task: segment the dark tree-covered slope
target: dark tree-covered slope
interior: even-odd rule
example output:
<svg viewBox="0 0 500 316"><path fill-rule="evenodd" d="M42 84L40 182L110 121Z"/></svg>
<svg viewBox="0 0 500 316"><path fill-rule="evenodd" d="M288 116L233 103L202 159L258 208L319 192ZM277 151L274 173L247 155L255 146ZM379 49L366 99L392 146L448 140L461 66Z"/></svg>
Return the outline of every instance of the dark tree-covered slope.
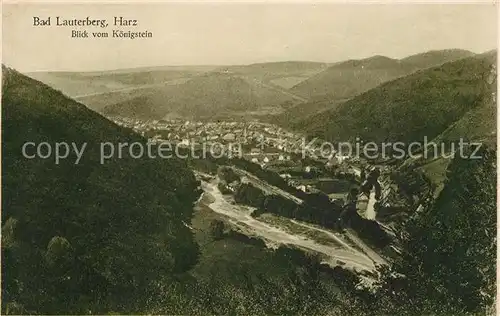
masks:
<svg viewBox="0 0 500 316"><path fill-rule="evenodd" d="M191 221L192 203L197 197L195 178L184 162L179 160L134 159L126 155L121 159L115 158L102 165L99 161L99 143L104 142L144 142L145 140L128 130L117 126L104 118L47 86L3 66L2 123L2 309L20 313L100 313L111 311L126 313L143 312L150 296L163 277L188 269L196 263L198 249L190 231L183 223ZM25 142L47 143L64 142L80 145L88 143L81 161L76 166L74 153L56 165L53 159L23 158L21 149Z"/></svg>

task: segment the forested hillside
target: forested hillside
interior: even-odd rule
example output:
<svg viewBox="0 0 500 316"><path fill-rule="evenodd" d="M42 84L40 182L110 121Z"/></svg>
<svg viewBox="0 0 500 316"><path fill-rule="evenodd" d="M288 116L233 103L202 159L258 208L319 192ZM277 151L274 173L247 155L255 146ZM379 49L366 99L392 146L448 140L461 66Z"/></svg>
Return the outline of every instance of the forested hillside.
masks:
<svg viewBox="0 0 500 316"><path fill-rule="evenodd" d="M223 72L209 72L193 78L182 84L158 87L151 89L135 98L114 104L109 105L102 110L104 114L138 118L147 118L161 119L167 117L182 117L192 119L213 119L222 117L231 113L249 110L258 110L266 106L273 106L288 101L293 101L292 97L236 75Z"/></svg>
<svg viewBox="0 0 500 316"><path fill-rule="evenodd" d="M496 247L496 150L485 147L478 154L482 159L464 159L457 156L451 162L446 171L447 179L441 192L435 201L416 214L407 222L403 239L403 255L387 274L381 290L378 303L383 310L390 310L393 315L413 315L411 310L419 310L422 314L445 315L474 315L483 314L493 305L496 291L495 275ZM471 148L465 152L470 153Z"/></svg>
<svg viewBox="0 0 500 316"><path fill-rule="evenodd" d="M419 71L411 75L385 83L345 102L331 110L319 113L297 123L295 127L303 129L312 136L317 136L330 141L354 141L357 136L364 141L387 142L403 142L422 141L426 137L431 140L446 130L449 126L462 118L469 111L482 105L486 100L490 100L493 90L491 85L486 82L496 61L496 51L485 54L466 58L444 64L440 66Z"/></svg>
<svg viewBox="0 0 500 316"><path fill-rule="evenodd" d="M474 55L474 54L468 51L456 49L431 51L410 56L399 60L383 56L373 56L365 59L344 61L332 65L327 69L296 85L290 90L293 92L313 100L317 98L328 99L333 102L337 102L341 100L350 98L355 96L390 80L407 75L415 71L439 65L447 62Z"/></svg>
<svg viewBox="0 0 500 316"><path fill-rule="evenodd" d="M189 229L182 224L191 220L192 204L199 194L194 176L183 161L173 159L165 161L147 159L135 160L130 157L116 158L103 165L99 161L99 142L146 142L131 131L118 127L104 118L47 86L4 67L3 72L2 117L2 170L2 307L10 307L10 313L103 313L110 311L138 313L147 309L149 299L166 277L189 269L197 262L198 248ZM79 146L86 142L87 148L79 164L75 164L75 153L56 165L53 159L28 159L22 156L22 147L25 142L41 143L73 142Z"/></svg>

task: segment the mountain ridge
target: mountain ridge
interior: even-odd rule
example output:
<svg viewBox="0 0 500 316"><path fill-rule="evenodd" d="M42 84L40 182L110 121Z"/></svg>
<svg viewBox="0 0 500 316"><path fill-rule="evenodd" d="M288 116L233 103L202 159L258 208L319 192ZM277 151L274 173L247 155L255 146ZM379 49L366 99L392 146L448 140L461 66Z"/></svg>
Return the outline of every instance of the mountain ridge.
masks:
<svg viewBox="0 0 500 316"><path fill-rule="evenodd" d="M144 96L105 107L102 112L108 115L129 116L137 113L134 109L144 108L144 113L150 113L145 116L141 115L142 118L155 118L160 119L175 113L183 117L192 118L214 118L240 111L254 110L268 106L294 100L295 99L283 93L249 81L236 75L219 72L210 72L195 77L180 85L168 86L153 90Z"/></svg>
<svg viewBox="0 0 500 316"><path fill-rule="evenodd" d="M413 55L400 59L395 59L381 55L377 55L361 59L353 59L336 63L314 76L292 87L291 91L308 98L313 99L321 96L330 95L332 100L337 100L349 98L375 87L380 84L387 81L410 74L417 70L427 68L441 64L445 62L470 56L473 52L457 49L449 49L447 50L431 51Z"/></svg>
<svg viewBox="0 0 500 316"><path fill-rule="evenodd" d="M297 123L295 127L302 129L314 136L318 136L332 141L348 141L360 136L363 140L380 142L389 141L409 141L422 140L421 136L425 135L432 139L440 134L451 124L457 121L469 110L480 104L482 98L489 98L488 93L492 93L491 87L486 87L484 83L496 59L496 53L489 53L460 59L431 68L423 69L403 78L398 78L380 85L345 102L333 109L321 112ZM425 122L426 126L419 126L416 122ZM425 103L426 111L421 108Z"/></svg>

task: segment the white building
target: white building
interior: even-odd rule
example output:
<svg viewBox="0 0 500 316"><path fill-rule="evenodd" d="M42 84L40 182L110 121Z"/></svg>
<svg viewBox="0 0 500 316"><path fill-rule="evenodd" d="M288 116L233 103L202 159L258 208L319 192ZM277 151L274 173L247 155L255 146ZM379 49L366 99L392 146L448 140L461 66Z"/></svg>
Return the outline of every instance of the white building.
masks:
<svg viewBox="0 0 500 316"><path fill-rule="evenodd" d="M300 190L304 192L306 191L306 186L302 184L302 185L297 186L296 189Z"/></svg>
<svg viewBox="0 0 500 316"><path fill-rule="evenodd" d="M231 133L229 133L223 136L223 140L228 141L234 141L236 139L235 134Z"/></svg>
<svg viewBox="0 0 500 316"><path fill-rule="evenodd" d="M262 151L258 148L252 148L250 152L250 155L255 156L255 155L259 155L261 152Z"/></svg>

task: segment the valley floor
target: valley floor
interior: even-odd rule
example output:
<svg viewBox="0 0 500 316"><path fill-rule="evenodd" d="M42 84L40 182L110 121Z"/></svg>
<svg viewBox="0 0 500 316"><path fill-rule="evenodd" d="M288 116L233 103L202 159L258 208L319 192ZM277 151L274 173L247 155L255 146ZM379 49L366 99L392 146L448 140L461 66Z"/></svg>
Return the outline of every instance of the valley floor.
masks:
<svg viewBox="0 0 500 316"><path fill-rule="evenodd" d="M332 266L341 265L348 269L355 271L373 271L376 264L386 263L384 259L379 256L350 232L346 234L336 233L304 223L280 217L272 216L275 220L271 221L268 217L252 218L253 209L249 207L235 204L228 196L224 196L217 188L217 179L209 182L202 181L202 187L204 191L204 196L199 202L214 212L224 215L229 223L248 235L263 238L269 246L276 246L282 244L287 244L320 254L324 257L325 262ZM319 235L323 237L317 240ZM298 227L302 228L299 232Z"/></svg>

